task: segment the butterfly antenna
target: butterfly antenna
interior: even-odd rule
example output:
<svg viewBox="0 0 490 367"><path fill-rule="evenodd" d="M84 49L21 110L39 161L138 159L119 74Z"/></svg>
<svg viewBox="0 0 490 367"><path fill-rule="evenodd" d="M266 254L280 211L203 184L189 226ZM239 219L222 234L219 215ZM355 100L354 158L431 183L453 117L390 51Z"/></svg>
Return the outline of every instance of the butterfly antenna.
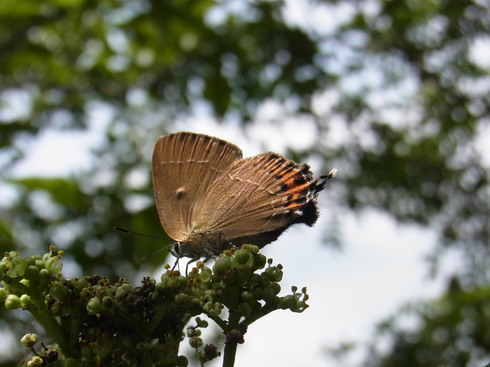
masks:
<svg viewBox="0 0 490 367"><path fill-rule="evenodd" d="M119 227L113 227L113 229L123 232L128 234L141 236L149 238L167 240L168 238L162 236L156 235L147 234L138 232L136 232ZM161 248L149 255L140 258L140 262L143 262L154 256L159 253L173 247L175 243L172 243Z"/></svg>
<svg viewBox="0 0 490 367"><path fill-rule="evenodd" d="M144 262L149 259L161 252L167 250L171 248L174 244L169 244L157 250L151 254L140 258L140 262Z"/></svg>
<svg viewBox="0 0 490 367"><path fill-rule="evenodd" d="M123 232L128 234L141 236L151 238L157 239L161 239L165 240L169 238L167 238L162 236L156 235L147 234L138 232L136 232L119 227L113 227L113 229Z"/></svg>

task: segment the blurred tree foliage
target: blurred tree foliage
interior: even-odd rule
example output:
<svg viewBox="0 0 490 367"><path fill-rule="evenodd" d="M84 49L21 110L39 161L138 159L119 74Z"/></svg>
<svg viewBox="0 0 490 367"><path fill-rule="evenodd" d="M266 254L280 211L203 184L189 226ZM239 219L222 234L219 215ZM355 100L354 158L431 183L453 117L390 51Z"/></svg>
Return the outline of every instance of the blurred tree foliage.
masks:
<svg viewBox="0 0 490 367"><path fill-rule="evenodd" d="M395 317L388 319L379 325L377 341L382 340L390 340L392 350L387 354L379 351L383 349L375 342L370 345L370 357L365 366L370 367L427 366L488 366L489 360L490 330L487 326L490 321L489 302L490 290L488 286L470 290L461 289L456 279L451 280L446 295L428 304L424 304L408 307ZM414 330L401 326L404 316L414 318L414 314L421 322L420 327Z"/></svg>
<svg viewBox="0 0 490 367"><path fill-rule="evenodd" d="M487 0L311 1L301 3L228 0L217 3L209 0L176 1L138 0L1 0L0 7L0 173L3 187L15 193L7 200L0 200L0 249L25 248L42 254L48 239L65 249L82 274L99 274L112 277L136 272L136 258L161 247L161 241L123 237L111 229L115 225L147 233L162 233L152 201L149 173L151 148L156 137L170 130L173 122L201 111L210 111L218 120L243 124L260 121L260 108L268 104L279 106L280 112L272 121L281 133L281 119L292 118L313 120L317 128L317 141L309 151L291 152L295 156L315 155L322 158L328 168L335 164L343 173L335 185L337 205L347 205L357 211L374 206L401 221L433 226L440 234L440 249L452 248L461 253L465 264L454 272L464 291L477 293L489 284L490 191L488 167L476 146L485 130L488 134L490 82L488 52L490 45L490 6ZM47 131L79 131L98 124L100 114L106 115L105 140L94 153L93 168L69 178L12 177L12 167L20 161L36 138ZM422 345L427 340L421 337L410 343L394 342L393 354ZM465 345L450 341L454 334L445 333L449 352L440 354L449 359ZM466 312L456 325L482 322L479 312ZM459 297L457 305L462 312L474 302L474 297ZM428 365L422 355L401 365ZM481 345L484 355L490 355L488 338ZM486 297L481 303L487 318L490 307ZM455 326L440 317L441 328ZM155 256L147 264L161 264L161 257ZM422 318L421 332L430 326L426 318ZM374 365L388 365L378 356ZM434 271L437 267L438 252L434 254Z"/></svg>

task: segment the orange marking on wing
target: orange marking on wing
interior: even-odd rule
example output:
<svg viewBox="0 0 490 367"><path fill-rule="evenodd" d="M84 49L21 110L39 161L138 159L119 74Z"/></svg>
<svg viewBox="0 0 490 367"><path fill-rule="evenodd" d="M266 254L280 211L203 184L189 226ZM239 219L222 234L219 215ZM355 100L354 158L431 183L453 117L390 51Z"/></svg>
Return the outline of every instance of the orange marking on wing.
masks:
<svg viewBox="0 0 490 367"><path fill-rule="evenodd" d="M282 190L287 197L287 201L285 207L289 210L297 210L303 207L310 199L309 195L311 187L313 181L309 180L300 172L296 171L284 178L281 182L281 186Z"/></svg>

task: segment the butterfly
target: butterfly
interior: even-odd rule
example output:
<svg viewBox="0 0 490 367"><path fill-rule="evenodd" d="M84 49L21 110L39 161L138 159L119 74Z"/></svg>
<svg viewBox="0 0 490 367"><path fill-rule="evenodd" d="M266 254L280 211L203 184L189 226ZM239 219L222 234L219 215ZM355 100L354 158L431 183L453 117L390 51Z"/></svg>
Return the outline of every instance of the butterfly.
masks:
<svg viewBox="0 0 490 367"><path fill-rule="evenodd" d="M157 209L162 227L177 245L175 251L178 255L197 259L203 257L214 257L227 249L249 243L261 247L275 240L290 226L296 223L304 223L311 226L316 222L319 214L317 203L317 195L324 187L327 180L335 175L335 169L327 175L322 175L315 179L307 164L299 165L277 153L269 152L242 159L242 152L236 145L215 137L189 132L178 132L159 137L155 145L152 158L152 178Z"/></svg>

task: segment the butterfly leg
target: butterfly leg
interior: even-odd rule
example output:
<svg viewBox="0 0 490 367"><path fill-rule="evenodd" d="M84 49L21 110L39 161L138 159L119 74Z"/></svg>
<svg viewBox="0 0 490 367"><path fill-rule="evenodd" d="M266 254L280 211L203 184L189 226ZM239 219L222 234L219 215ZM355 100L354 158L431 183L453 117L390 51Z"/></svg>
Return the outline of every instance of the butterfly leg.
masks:
<svg viewBox="0 0 490 367"><path fill-rule="evenodd" d="M224 249L228 249L232 247L235 247L231 241L223 232L219 232L218 238L218 242L217 242L220 249L220 252L224 251ZM223 246L226 242L227 246Z"/></svg>
<svg viewBox="0 0 490 367"><path fill-rule="evenodd" d="M178 267L179 263L179 261L182 256L177 256L174 264L171 270L173 271Z"/></svg>
<svg viewBox="0 0 490 367"><path fill-rule="evenodd" d="M188 274L188 268L191 263L196 262L201 258L192 258L187 262L186 267L185 273L187 277Z"/></svg>

